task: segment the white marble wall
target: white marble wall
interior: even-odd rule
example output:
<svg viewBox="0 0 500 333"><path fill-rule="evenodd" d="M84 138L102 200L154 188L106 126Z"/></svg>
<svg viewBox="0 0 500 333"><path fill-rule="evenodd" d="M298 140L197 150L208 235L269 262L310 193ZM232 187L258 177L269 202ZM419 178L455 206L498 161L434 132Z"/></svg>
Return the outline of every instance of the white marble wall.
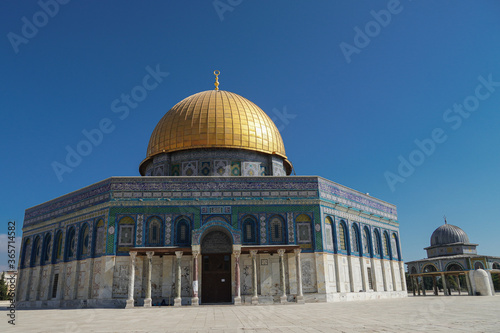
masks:
<svg viewBox="0 0 500 333"><path fill-rule="evenodd" d="M84 304L83 301L99 306L99 300L118 300L115 306L120 306L128 296L128 285L130 265L130 256L104 256L97 258L24 269L20 271L19 283L21 287L20 301L30 301L31 306L40 301L61 301L60 306ZM393 261L326 253L301 253L302 285L305 298L307 302L348 300L393 297L401 297L406 295L399 262ZM281 293L280 266L278 254L259 253L257 258L258 293L260 302L274 302ZM152 271L152 301L164 299L171 302L174 296L176 257L173 255L153 256ZM240 258L241 292L244 302L248 302L253 292L252 279L252 261L250 255L242 254ZM136 261L134 296L140 306L145 295L147 264L144 256L137 256ZM189 304L192 293L192 256L184 255L181 261L181 271L183 304ZM297 295L296 260L294 253L286 253L284 259L286 282L286 295ZM56 297L52 297L54 274L60 274ZM202 260L199 256L199 291L201 296ZM234 296L234 256L231 264L232 292ZM372 290L368 286L368 268L372 269Z"/></svg>

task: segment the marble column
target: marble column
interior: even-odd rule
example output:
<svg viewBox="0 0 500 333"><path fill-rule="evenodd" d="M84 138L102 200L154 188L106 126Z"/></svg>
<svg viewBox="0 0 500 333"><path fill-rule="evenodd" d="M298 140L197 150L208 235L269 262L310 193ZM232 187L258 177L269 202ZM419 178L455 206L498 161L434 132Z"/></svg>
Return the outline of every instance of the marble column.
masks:
<svg viewBox="0 0 500 333"><path fill-rule="evenodd" d="M301 250L300 248L298 249L294 249L294 252L296 260L296 271L297 287L297 291L296 302L301 304L305 303L303 295L302 281L301 270L301 263L300 256Z"/></svg>
<svg viewBox="0 0 500 333"><path fill-rule="evenodd" d="M442 283L443 287L444 295L447 296L449 295L448 292L447 286L446 279L444 274L441 274Z"/></svg>
<svg viewBox="0 0 500 333"><path fill-rule="evenodd" d="M419 282L419 277L418 276L414 277L414 279L415 285L417 289L418 295L419 297L421 294L421 288Z"/></svg>
<svg viewBox="0 0 500 333"><path fill-rule="evenodd" d="M193 297L192 295L191 305L193 306L197 306L199 305L198 286L198 261L199 251L194 251L192 252L193 264L193 278L192 289Z"/></svg>
<svg viewBox="0 0 500 333"><path fill-rule="evenodd" d="M280 303L283 304L287 303L286 286L286 279L285 270L284 259L285 249L277 249L278 252L280 264L280 278L281 290Z"/></svg>
<svg viewBox="0 0 500 333"><path fill-rule="evenodd" d="M411 281L413 293L413 296L416 296L416 288L417 290L416 286L415 279L412 275L411 277Z"/></svg>
<svg viewBox="0 0 500 333"><path fill-rule="evenodd" d="M436 276L432 276L433 280L433 285L434 295L438 296L436 295L438 295L437 282L437 278Z"/></svg>
<svg viewBox="0 0 500 333"><path fill-rule="evenodd" d="M126 309L130 308L134 308L134 293L135 271L135 263L137 252L135 251L131 251L129 252L130 258L129 281L128 290L128 298L126 302Z"/></svg>
<svg viewBox="0 0 500 333"><path fill-rule="evenodd" d="M455 278L458 290L459 295L461 295L461 287L460 282L459 275L456 275Z"/></svg>
<svg viewBox="0 0 500 333"><path fill-rule="evenodd" d="M176 259L177 257L176 268L176 272L175 293L174 306L181 306L182 304L181 291L181 261L182 259L183 251L175 251Z"/></svg>
<svg viewBox="0 0 500 333"><path fill-rule="evenodd" d="M240 267L240 259L241 251L234 251L233 253L235 261L235 270L234 268L235 276L235 290L234 305L241 305L241 288Z"/></svg>
<svg viewBox="0 0 500 333"><path fill-rule="evenodd" d="M423 296L426 296L425 281L425 276L422 276L421 278L422 286L422 290Z"/></svg>
<svg viewBox="0 0 500 333"><path fill-rule="evenodd" d="M257 250L250 250L250 254L252 259L252 286L253 290L252 301L251 301L253 305L257 305L258 303L258 290L257 269Z"/></svg>
<svg viewBox="0 0 500 333"><path fill-rule="evenodd" d="M155 252L149 251L147 253L146 251L147 259L147 268L146 289L146 293L144 303L144 307L150 307L152 306L151 287L152 265L152 258Z"/></svg>

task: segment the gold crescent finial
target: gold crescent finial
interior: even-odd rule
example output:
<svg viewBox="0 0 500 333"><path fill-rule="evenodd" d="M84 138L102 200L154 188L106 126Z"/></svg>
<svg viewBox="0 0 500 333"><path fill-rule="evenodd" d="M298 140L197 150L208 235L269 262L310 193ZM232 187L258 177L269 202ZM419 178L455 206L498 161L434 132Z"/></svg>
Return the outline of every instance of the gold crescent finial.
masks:
<svg viewBox="0 0 500 333"><path fill-rule="evenodd" d="M219 70L215 70L214 73L215 77L216 75L216 80L214 86L215 84L215 90L217 91L219 90L218 86L219 86L218 76L220 73L220 71Z"/></svg>

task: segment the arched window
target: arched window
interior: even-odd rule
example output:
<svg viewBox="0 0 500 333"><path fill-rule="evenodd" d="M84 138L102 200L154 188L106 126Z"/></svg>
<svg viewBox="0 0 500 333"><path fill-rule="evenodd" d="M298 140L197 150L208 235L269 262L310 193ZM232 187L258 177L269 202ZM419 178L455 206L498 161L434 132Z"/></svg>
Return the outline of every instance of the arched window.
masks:
<svg viewBox="0 0 500 333"><path fill-rule="evenodd" d="M339 224L339 246L340 250L347 250L346 241L346 233L344 221L342 220Z"/></svg>
<svg viewBox="0 0 500 333"><path fill-rule="evenodd" d="M89 243L90 239L89 234L89 228L88 224L85 223L81 229L80 232L79 246L79 250L80 258L82 258L86 257L89 253Z"/></svg>
<svg viewBox="0 0 500 333"><path fill-rule="evenodd" d="M24 267L22 268L29 266L30 262L31 246L31 239L29 238L27 238L24 243L22 255L21 260L21 267Z"/></svg>
<svg viewBox="0 0 500 333"><path fill-rule="evenodd" d="M121 218L119 222L119 232L118 245L121 246L133 246L134 244L134 233L135 221L130 217L126 216L126 217Z"/></svg>
<svg viewBox="0 0 500 333"><path fill-rule="evenodd" d="M381 243L380 234L378 230L375 230L374 235L375 235L374 248L374 252L376 256L380 256L381 254L380 245Z"/></svg>
<svg viewBox="0 0 500 333"><path fill-rule="evenodd" d="M95 229L94 251L94 255L99 255L104 254L106 240L105 239L105 230L104 221L103 219L99 219L96 224Z"/></svg>
<svg viewBox="0 0 500 333"><path fill-rule="evenodd" d="M387 233L384 233L382 240L383 240L383 255L387 257L390 255L389 250L389 242Z"/></svg>
<svg viewBox="0 0 500 333"><path fill-rule="evenodd" d="M362 239L363 245L363 254L368 254L372 255L371 239L370 234L368 227L364 227L363 230L363 241Z"/></svg>
<svg viewBox="0 0 500 333"><path fill-rule="evenodd" d="M411 269L411 273L409 274L417 274L417 271L415 267L412 267Z"/></svg>
<svg viewBox="0 0 500 333"><path fill-rule="evenodd" d="M339 224L339 246L340 250L347 250L346 239L346 232L344 222L341 221Z"/></svg>
<svg viewBox="0 0 500 333"><path fill-rule="evenodd" d="M269 226L270 228L270 236L271 243L278 244L283 244L285 243L284 232L284 222L282 218L277 216L271 218Z"/></svg>
<svg viewBox="0 0 500 333"><path fill-rule="evenodd" d="M494 264L493 262L492 269L495 269L500 270L500 264L495 262Z"/></svg>
<svg viewBox="0 0 500 333"><path fill-rule="evenodd" d="M353 224L351 227L351 252L359 252L359 234L358 229L356 224Z"/></svg>
<svg viewBox="0 0 500 333"><path fill-rule="evenodd" d="M426 265L423 269L424 274L425 273L432 272L436 272L437 270L435 266L430 264Z"/></svg>
<svg viewBox="0 0 500 333"><path fill-rule="evenodd" d="M51 240L51 236L48 232L44 238L42 256L42 260L41 264L44 265L42 264L50 263L50 258Z"/></svg>
<svg viewBox="0 0 500 333"><path fill-rule="evenodd" d="M333 230L332 226L334 225L332 218L329 216L328 215L325 219L325 233L327 249L332 250L333 250Z"/></svg>
<svg viewBox="0 0 500 333"><path fill-rule="evenodd" d="M475 262L474 265L474 269L484 269L484 265L480 262Z"/></svg>
<svg viewBox="0 0 500 333"><path fill-rule="evenodd" d="M462 271L465 269L460 265L456 263L450 263L452 264L448 264L446 268L447 271Z"/></svg>
<svg viewBox="0 0 500 333"><path fill-rule="evenodd" d="M399 252L398 242L397 237L395 233L393 233L391 237L391 247L392 259L397 260L399 260L400 259Z"/></svg>
<svg viewBox="0 0 500 333"><path fill-rule="evenodd" d="M41 250L41 241L39 236L36 236L35 240L33 244L32 255L31 266L35 266L40 264Z"/></svg>
<svg viewBox="0 0 500 333"><path fill-rule="evenodd" d="M155 217L149 219L147 228L148 232L147 239L147 244L150 246L161 246L162 244L162 222L159 218Z"/></svg>
<svg viewBox="0 0 500 333"><path fill-rule="evenodd" d="M63 239L62 230L61 232L60 230L56 232L56 236L54 242L54 250L53 261L54 263L59 260L63 259L63 255L62 251L63 245Z"/></svg>
<svg viewBox="0 0 500 333"><path fill-rule="evenodd" d="M175 238L177 247L178 246L189 246L191 242L190 231L190 225L186 218L182 218L177 221L177 222L175 230L176 232Z"/></svg>
<svg viewBox="0 0 500 333"><path fill-rule="evenodd" d="M66 259L69 260L73 259L75 256L76 249L76 245L75 228L71 227L67 233L66 243L65 248L66 255Z"/></svg>
<svg viewBox="0 0 500 333"><path fill-rule="evenodd" d="M248 217L246 218L245 218L242 225L243 237L243 244L258 244L258 237L256 227L256 222L254 218Z"/></svg>

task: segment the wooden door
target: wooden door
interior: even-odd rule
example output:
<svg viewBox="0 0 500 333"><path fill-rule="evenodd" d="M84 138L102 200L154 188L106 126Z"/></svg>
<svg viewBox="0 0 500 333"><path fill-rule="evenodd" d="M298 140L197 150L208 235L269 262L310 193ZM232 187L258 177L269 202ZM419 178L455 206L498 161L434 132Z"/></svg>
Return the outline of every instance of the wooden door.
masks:
<svg viewBox="0 0 500 333"><path fill-rule="evenodd" d="M232 301L231 292L231 254L206 254L202 256L203 260L202 269L202 282L201 299L202 303L219 303L230 302Z"/></svg>

